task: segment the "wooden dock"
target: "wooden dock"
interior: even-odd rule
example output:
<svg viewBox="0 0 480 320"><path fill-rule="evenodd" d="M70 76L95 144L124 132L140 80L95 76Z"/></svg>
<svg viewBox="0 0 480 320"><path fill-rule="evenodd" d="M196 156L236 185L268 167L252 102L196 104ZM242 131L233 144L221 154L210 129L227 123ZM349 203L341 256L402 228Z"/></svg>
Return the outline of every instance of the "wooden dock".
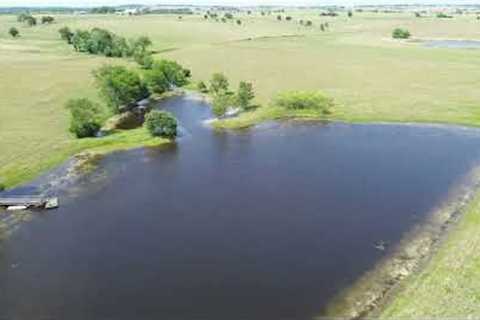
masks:
<svg viewBox="0 0 480 320"><path fill-rule="evenodd" d="M58 207L58 198L52 198L40 196L15 196L13 197L3 197L5 198L0 197L0 206L7 207L25 207L30 208L28 207L44 208L49 209Z"/></svg>

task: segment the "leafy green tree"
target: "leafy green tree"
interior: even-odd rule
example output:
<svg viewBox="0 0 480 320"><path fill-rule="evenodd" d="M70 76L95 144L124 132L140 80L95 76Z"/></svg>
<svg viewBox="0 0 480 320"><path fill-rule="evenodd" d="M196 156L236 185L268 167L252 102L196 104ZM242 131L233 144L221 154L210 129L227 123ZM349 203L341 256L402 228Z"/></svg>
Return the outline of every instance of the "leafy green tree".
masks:
<svg viewBox="0 0 480 320"><path fill-rule="evenodd" d="M134 60L144 69L150 69L153 67L154 61L154 60L151 54L147 52L136 52L134 56Z"/></svg>
<svg viewBox="0 0 480 320"><path fill-rule="evenodd" d="M101 127L101 120L99 115L101 114L99 106L93 103L87 99L72 99L67 102L66 107L70 112L71 116L70 121L70 126L69 130L78 138L92 137L95 136Z"/></svg>
<svg viewBox="0 0 480 320"><path fill-rule="evenodd" d="M353 17L353 13L350 9L348 12L348 16L349 18Z"/></svg>
<svg viewBox="0 0 480 320"><path fill-rule="evenodd" d="M223 92L220 93L215 95L213 99L212 106L212 110L215 115L215 116L219 117L224 116L227 111L229 106L231 103L231 98L227 93Z"/></svg>
<svg viewBox="0 0 480 320"><path fill-rule="evenodd" d="M305 26L310 27L314 24L313 23L311 20L307 20L309 21L306 21Z"/></svg>
<svg viewBox="0 0 480 320"><path fill-rule="evenodd" d="M409 31L405 29L400 28L396 28L392 33L392 37L395 39L407 39L411 37L411 35Z"/></svg>
<svg viewBox="0 0 480 320"><path fill-rule="evenodd" d="M123 66L116 66L106 65L93 72L96 82L101 94L114 114L120 113L123 107L128 106L136 102L149 96L149 91L147 87L136 72L130 70Z"/></svg>
<svg viewBox="0 0 480 320"><path fill-rule="evenodd" d="M54 22L55 18L51 16L42 16L41 21L42 24L49 24Z"/></svg>
<svg viewBox="0 0 480 320"><path fill-rule="evenodd" d="M290 16L286 16L285 20L290 21L292 20L292 17Z"/></svg>
<svg viewBox="0 0 480 320"><path fill-rule="evenodd" d="M37 25L37 19L35 17L31 16L27 16L24 21L28 24L27 25L31 27Z"/></svg>
<svg viewBox="0 0 480 320"><path fill-rule="evenodd" d="M236 20L237 25L241 25L242 23L243 22L239 19Z"/></svg>
<svg viewBox="0 0 480 320"><path fill-rule="evenodd" d="M229 13L225 13L224 18L229 19L230 20L234 18L233 14Z"/></svg>
<svg viewBox="0 0 480 320"><path fill-rule="evenodd" d="M240 107L245 110L249 108L250 104L250 102L254 99L255 95L253 90L253 86L251 83L243 82L244 81L240 82L237 94L237 102Z"/></svg>
<svg viewBox="0 0 480 320"><path fill-rule="evenodd" d="M181 65L174 61L166 60L162 60L160 61L154 62L152 68L146 72L145 77L147 83L151 90L156 93L160 94L170 90L173 86L180 87L186 85L188 82L188 78L190 71L186 69L184 69Z"/></svg>
<svg viewBox="0 0 480 320"><path fill-rule="evenodd" d="M21 23L25 22L25 21L29 16L30 18L30 14L26 13L22 13L17 16L17 21L19 22L23 22Z"/></svg>
<svg viewBox="0 0 480 320"><path fill-rule="evenodd" d="M18 37L19 36L19 32L17 28L13 27L12 26L9 30L9 34L14 38Z"/></svg>
<svg viewBox="0 0 480 320"><path fill-rule="evenodd" d="M277 20L280 21L282 20L282 16L281 15L277 15Z"/></svg>
<svg viewBox="0 0 480 320"><path fill-rule="evenodd" d="M323 33L325 31L325 27L324 24L322 24L321 23L320 28Z"/></svg>
<svg viewBox="0 0 480 320"><path fill-rule="evenodd" d="M204 81L200 81L197 85L197 89L202 93L208 93L208 88Z"/></svg>
<svg viewBox="0 0 480 320"><path fill-rule="evenodd" d="M64 26L66 27L63 27L58 31L62 40L66 41L68 44L72 44L72 39L74 35L74 34L69 28L69 27Z"/></svg>
<svg viewBox="0 0 480 320"><path fill-rule="evenodd" d="M214 74L213 74L211 79L210 82L210 91L214 93L215 94L228 91L229 85L228 79L227 78L224 74L220 73L216 73Z"/></svg>
<svg viewBox="0 0 480 320"><path fill-rule="evenodd" d="M134 40L133 47L133 51L136 52L145 52L152 44L152 42L149 37L145 36L141 36Z"/></svg>
<svg viewBox="0 0 480 320"><path fill-rule="evenodd" d="M152 136L159 136L169 138L175 138L177 135L177 128L178 124L176 119L171 113L164 111L153 110L146 115L145 123L144 124L147 129Z"/></svg>

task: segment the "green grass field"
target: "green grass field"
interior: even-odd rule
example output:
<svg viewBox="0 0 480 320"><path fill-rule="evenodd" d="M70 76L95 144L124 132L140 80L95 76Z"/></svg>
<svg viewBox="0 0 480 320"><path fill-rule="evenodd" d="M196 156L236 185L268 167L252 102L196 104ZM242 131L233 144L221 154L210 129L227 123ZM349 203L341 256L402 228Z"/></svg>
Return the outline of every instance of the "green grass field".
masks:
<svg viewBox="0 0 480 320"><path fill-rule="evenodd" d="M74 53L71 48L59 39L57 30L65 25L74 30L78 28L103 27L126 37L146 35L153 40L156 57L175 59L193 71L193 80L208 80L213 72L223 72L228 76L234 89L240 80L253 81L256 92L256 101L261 107L236 119L216 123L217 127L245 127L264 120L288 117L319 118L315 112L287 113L270 104L272 97L284 90L321 90L336 100L336 107L331 119L356 122L426 122L447 123L480 126L480 91L477 87L480 82L479 50L425 48L415 41L401 42L391 40L391 31L398 26L409 29L415 39L480 39L480 22L473 16L459 16L454 19L414 18L412 14L355 14L351 20L344 15L336 18L319 17L318 12L297 10L287 13L295 18L311 19L315 26L307 28L293 22L277 21L274 16L242 16L242 26L206 21L200 16L184 16L180 22L176 16L162 16L156 15L132 17L106 16L57 16L55 24L30 28L17 23L15 16L0 16L0 149L0 181L9 186L18 185L57 165L69 157L84 150L107 151L144 145L155 145L166 141L150 138L143 129L120 133L104 139L75 140L68 132L68 115L63 103L69 98L86 97L98 100L91 73L93 69L105 63L126 63L119 60ZM477 305L480 297L473 289L478 288L479 260L478 206L476 201L465 218L427 269L415 279L385 312L385 316L453 316L480 315ZM20 29L21 37L13 41L7 32L12 25ZM321 32L318 25L324 21L330 24L329 32Z"/></svg>

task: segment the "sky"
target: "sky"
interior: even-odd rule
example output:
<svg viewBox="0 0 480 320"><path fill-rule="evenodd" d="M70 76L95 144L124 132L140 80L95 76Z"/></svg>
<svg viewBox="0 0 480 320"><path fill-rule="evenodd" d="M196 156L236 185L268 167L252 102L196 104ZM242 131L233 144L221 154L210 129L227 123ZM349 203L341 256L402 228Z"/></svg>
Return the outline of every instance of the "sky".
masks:
<svg viewBox="0 0 480 320"><path fill-rule="evenodd" d="M480 4L480 0L0 0L0 7L17 6L82 6L87 7L105 5L111 5L132 4L132 3L149 5L154 4L186 4L209 5L333 5L331 4L346 5L375 4L415 4L419 3L424 4L442 4L446 3L455 4Z"/></svg>

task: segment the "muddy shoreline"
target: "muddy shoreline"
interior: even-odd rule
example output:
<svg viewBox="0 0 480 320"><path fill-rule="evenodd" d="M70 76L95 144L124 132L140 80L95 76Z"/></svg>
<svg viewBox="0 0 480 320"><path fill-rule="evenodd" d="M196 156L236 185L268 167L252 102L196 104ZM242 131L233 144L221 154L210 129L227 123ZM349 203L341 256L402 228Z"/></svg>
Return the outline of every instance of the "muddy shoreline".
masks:
<svg viewBox="0 0 480 320"><path fill-rule="evenodd" d="M453 227L458 223L469 204L480 190L480 167L475 167L465 177L462 182L453 187L446 199L430 213L425 221L418 223L414 229L408 232L397 246L393 249L392 253L383 258L375 267L360 278L351 286L339 293L326 308L325 317L341 317L345 319L360 319L368 317L378 317L382 311L402 288L405 283L413 276L423 269L439 249Z"/></svg>

